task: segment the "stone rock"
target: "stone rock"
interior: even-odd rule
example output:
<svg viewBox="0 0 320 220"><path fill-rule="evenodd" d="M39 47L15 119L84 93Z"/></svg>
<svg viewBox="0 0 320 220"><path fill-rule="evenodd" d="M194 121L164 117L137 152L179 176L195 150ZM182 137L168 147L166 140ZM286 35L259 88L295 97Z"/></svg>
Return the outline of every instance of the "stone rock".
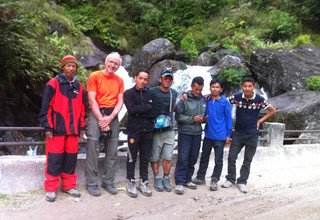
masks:
<svg viewBox="0 0 320 220"><path fill-rule="evenodd" d="M128 72L131 68L132 56L127 54L120 57L122 57L122 65Z"/></svg>
<svg viewBox="0 0 320 220"><path fill-rule="evenodd" d="M252 71L262 87L264 87L273 97L295 89L302 89L306 87L305 79L311 76L320 75L320 48L316 48L311 46L303 46L297 48L273 51L271 50L258 50L252 53L250 61L252 67Z"/></svg>
<svg viewBox="0 0 320 220"><path fill-rule="evenodd" d="M207 52L204 52L202 53L196 58L190 62L191 65L204 66L212 66L213 64L213 59L212 55Z"/></svg>
<svg viewBox="0 0 320 220"><path fill-rule="evenodd" d="M189 61L189 57L187 52L183 51L176 51L174 60L181 61L181 62L185 62L185 63Z"/></svg>
<svg viewBox="0 0 320 220"><path fill-rule="evenodd" d="M92 52L90 53L84 54L80 60L81 63L84 68L89 69L98 70L100 67L100 65L104 65L105 59L107 55L107 54L102 51L97 47L95 46L90 38L86 37L85 36L85 40L90 48Z"/></svg>
<svg viewBox="0 0 320 220"><path fill-rule="evenodd" d="M277 109L277 113L271 120L286 124L285 130L319 130L320 126L320 92L308 91L301 89L290 91L278 96L269 99L269 102ZM320 133L302 133L292 133L287 137L298 137L302 135L311 137L317 140L312 140L303 143L320 143Z"/></svg>
<svg viewBox="0 0 320 220"><path fill-rule="evenodd" d="M160 62L159 62L152 66L152 67L149 72L150 76L149 82L149 86L154 86L158 84L161 73L165 71L167 67L168 68L172 68L172 71L175 72L178 70L183 70L187 69L187 67L185 63L173 60L164 60Z"/></svg>
<svg viewBox="0 0 320 220"><path fill-rule="evenodd" d="M225 56L230 55L236 57L238 57L242 63L243 62L246 60L242 57L242 56L236 53L230 51L226 49L221 49L217 51L216 51L215 55L213 59L213 62L216 63L223 59Z"/></svg>
<svg viewBox="0 0 320 220"><path fill-rule="evenodd" d="M174 46L169 40L163 38L159 38L152 41L143 46L143 48L141 49L133 56L132 61L132 65L130 75L134 76L137 71L142 70L140 69L149 71L150 69L154 64L166 59L173 59L175 55Z"/></svg>
<svg viewBox="0 0 320 220"><path fill-rule="evenodd" d="M204 48L203 52L210 52L208 51L212 52L216 52L218 50L218 46L214 43L209 44L207 47Z"/></svg>
<svg viewBox="0 0 320 220"><path fill-rule="evenodd" d="M216 64L211 68L207 71L213 76L225 71L223 70L229 67L233 67L237 68L239 67L243 68L248 69L244 64L240 58L236 56L230 55L226 55Z"/></svg>

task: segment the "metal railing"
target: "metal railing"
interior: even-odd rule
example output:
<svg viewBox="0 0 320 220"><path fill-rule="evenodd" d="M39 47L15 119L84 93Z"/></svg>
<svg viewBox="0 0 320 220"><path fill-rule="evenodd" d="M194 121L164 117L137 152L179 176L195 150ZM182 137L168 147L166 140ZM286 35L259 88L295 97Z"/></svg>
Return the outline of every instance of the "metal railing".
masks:
<svg viewBox="0 0 320 220"><path fill-rule="evenodd" d="M291 137L286 137L287 134L292 133L297 133L295 134L304 133L319 133L320 131L320 130L285 130L285 134L284 141L290 141L303 140L301 141L308 140L317 140L317 138L311 138L305 137L307 138ZM17 142L0 142L0 147L3 146L7 147L22 146L37 146L35 145L41 146L45 145L45 141L38 141L30 142L24 141L21 141ZM0 131L23 131L28 132L33 131L40 132L44 132L44 128L40 127L0 127ZM259 140L261 141L266 140L268 139L264 137L260 137ZM119 139L119 143L125 143L128 141ZM124 127L120 127L120 131L124 131L127 129ZM268 131L266 130L260 130L261 133L265 133ZM80 143L85 143L85 141L81 140L80 139ZM173 130L177 131L177 128Z"/></svg>

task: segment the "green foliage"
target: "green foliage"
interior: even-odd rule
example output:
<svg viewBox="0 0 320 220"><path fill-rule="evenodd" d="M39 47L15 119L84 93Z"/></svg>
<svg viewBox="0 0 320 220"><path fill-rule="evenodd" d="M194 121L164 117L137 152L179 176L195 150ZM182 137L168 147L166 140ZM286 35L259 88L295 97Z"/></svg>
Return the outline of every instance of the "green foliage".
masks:
<svg viewBox="0 0 320 220"><path fill-rule="evenodd" d="M217 78L228 85L231 86L235 85L240 83L244 76L248 75L248 74L246 70L242 68L237 68L229 67L231 68L226 68L222 73L221 72Z"/></svg>
<svg viewBox="0 0 320 220"><path fill-rule="evenodd" d="M308 90L315 91L320 91L320 77L318 74L317 76L313 76L306 78L306 81Z"/></svg>
<svg viewBox="0 0 320 220"><path fill-rule="evenodd" d="M0 65L1 70L4 74L1 79L8 84L13 84L16 79L25 80L31 84L25 86L31 88L36 87L38 82L42 82L59 72L58 63L61 58L67 54L77 55L80 51L84 53L86 47L80 40L81 33L75 29L61 13L61 10L55 5L49 5L46 1L36 0L16 2L5 3L0 5L0 14L7 15L0 17L0 22L4 27L2 32L0 32L1 44L0 56L1 58ZM56 25L56 29L62 33L53 32L53 24ZM64 35L63 32L69 32L68 35Z"/></svg>
<svg viewBox="0 0 320 220"><path fill-rule="evenodd" d="M274 9L275 10L271 10L268 20L264 35L266 36L264 37L271 40L274 42L288 38L293 35L297 32L299 31L300 25L298 22L297 18L293 16L290 16L289 13L281 11Z"/></svg>
<svg viewBox="0 0 320 220"><path fill-rule="evenodd" d="M310 45L312 43L311 38L311 36L306 34L304 35L299 35L294 41L294 45L297 46L303 45L305 44Z"/></svg>
<svg viewBox="0 0 320 220"><path fill-rule="evenodd" d="M186 51L191 59L195 58L199 53L196 46L195 42L191 33L189 33L182 39L180 43L181 49Z"/></svg>

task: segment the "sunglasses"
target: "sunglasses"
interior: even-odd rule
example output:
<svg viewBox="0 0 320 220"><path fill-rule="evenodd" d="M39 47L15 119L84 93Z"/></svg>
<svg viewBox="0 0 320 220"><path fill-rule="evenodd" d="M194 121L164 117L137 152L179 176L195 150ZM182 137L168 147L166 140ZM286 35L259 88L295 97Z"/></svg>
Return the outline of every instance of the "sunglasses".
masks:
<svg viewBox="0 0 320 220"><path fill-rule="evenodd" d="M168 82L172 82L174 80L170 77L165 77L167 76L163 77L163 81L164 80Z"/></svg>

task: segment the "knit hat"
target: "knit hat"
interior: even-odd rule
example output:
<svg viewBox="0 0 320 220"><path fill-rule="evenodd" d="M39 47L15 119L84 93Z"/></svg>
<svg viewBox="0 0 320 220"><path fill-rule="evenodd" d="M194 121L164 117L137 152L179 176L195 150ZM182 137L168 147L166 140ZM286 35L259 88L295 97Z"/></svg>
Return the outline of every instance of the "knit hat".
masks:
<svg viewBox="0 0 320 220"><path fill-rule="evenodd" d="M75 57L71 55L66 55L68 56L63 57L60 62L60 67L62 68L68 63L73 63L77 65L77 69L79 65L79 63Z"/></svg>

